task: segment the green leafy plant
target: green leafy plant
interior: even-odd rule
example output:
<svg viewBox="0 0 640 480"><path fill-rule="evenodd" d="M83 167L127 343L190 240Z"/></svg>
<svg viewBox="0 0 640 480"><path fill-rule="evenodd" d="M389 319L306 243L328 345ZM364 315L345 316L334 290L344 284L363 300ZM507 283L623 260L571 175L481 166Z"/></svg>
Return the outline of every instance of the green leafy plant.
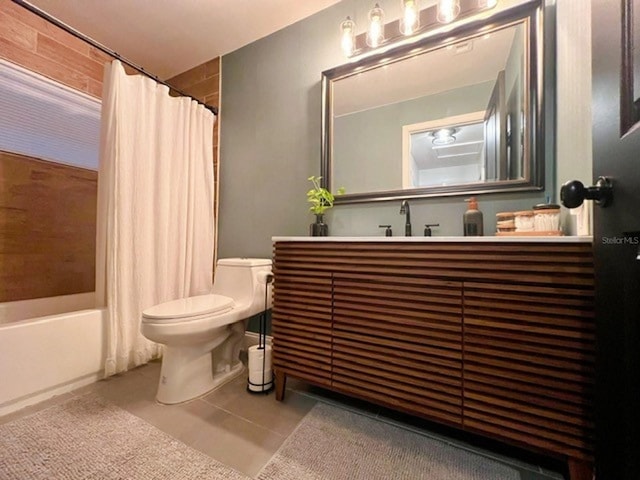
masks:
<svg viewBox="0 0 640 480"><path fill-rule="evenodd" d="M314 187L307 192L307 201L311 204L310 211L317 215L323 214L328 209L332 207L335 199L334 195L326 189L321 186L320 182L323 177L316 176L312 176L307 179L312 182L313 186ZM339 188L337 195L343 194L345 190L343 186Z"/></svg>

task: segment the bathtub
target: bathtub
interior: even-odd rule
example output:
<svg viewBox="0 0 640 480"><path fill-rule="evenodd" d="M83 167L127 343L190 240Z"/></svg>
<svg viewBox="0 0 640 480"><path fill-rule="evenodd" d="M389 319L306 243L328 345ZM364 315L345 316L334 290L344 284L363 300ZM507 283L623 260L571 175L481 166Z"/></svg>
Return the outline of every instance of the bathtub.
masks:
<svg viewBox="0 0 640 480"><path fill-rule="evenodd" d="M106 336L106 313L104 309L84 308L95 304L93 294L74 295L0 304L0 416L97 381L103 377ZM58 313L63 309L69 313Z"/></svg>

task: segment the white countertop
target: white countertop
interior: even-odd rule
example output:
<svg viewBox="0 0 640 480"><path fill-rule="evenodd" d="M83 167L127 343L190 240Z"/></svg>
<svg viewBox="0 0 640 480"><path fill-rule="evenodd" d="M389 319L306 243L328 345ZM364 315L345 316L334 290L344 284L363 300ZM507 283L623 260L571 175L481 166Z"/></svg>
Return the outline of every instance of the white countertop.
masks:
<svg viewBox="0 0 640 480"><path fill-rule="evenodd" d="M411 242L428 242L437 243L454 242L477 243L489 242L512 243L590 243L594 240L592 236L487 236L475 237L453 236L434 236L430 237L420 236L405 237L403 236L387 237L383 236L364 236L360 237L334 236L322 237L300 236L276 236L272 237L272 242L285 242L289 241L302 242L386 242L395 243L402 242L406 243Z"/></svg>

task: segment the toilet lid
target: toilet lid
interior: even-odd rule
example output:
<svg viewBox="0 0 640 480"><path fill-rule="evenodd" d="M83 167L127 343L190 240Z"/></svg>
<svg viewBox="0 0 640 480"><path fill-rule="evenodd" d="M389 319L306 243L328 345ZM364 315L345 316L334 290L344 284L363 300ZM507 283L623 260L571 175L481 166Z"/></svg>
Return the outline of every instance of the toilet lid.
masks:
<svg viewBox="0 0 640 480"><path fill-rule="evenodd" d="M198 316L208 314L219 313L231 309L234 304L233 298L215 294L207 294L205 295L195 296L167 302L149 308L143 311L143 317L153 319L161 319L172 320Z"/></svg>

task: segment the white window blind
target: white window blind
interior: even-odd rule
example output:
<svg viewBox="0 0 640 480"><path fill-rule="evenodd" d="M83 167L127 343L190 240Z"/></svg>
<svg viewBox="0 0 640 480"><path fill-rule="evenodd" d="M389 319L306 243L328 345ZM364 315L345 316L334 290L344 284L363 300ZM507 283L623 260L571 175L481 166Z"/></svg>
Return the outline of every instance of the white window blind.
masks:
<svg viewBox="0 0 640 480"><path fill-rule="evenodd" d="M0 150L70 165L97 170L98 165L101 101L60 84L45 77L0 59Z"/></svg>

